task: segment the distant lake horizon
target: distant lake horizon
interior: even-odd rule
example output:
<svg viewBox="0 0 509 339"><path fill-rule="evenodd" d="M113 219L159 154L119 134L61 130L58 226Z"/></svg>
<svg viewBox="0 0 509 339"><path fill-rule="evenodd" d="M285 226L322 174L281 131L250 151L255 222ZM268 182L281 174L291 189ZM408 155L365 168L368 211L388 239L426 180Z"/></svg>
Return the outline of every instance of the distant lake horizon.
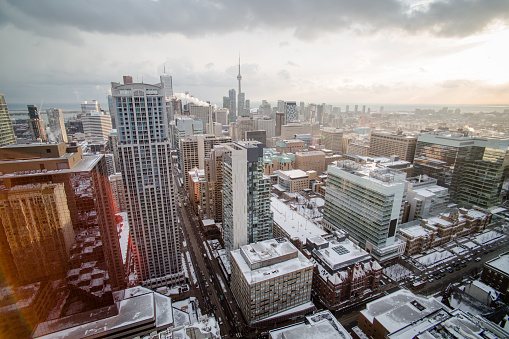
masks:
<svg viewBox="0 0 509 339"><path fill-rule="evenodd" d="M357 104L359 113L362 111L362 106L366 105L366 113L369 108L374 112L378 112L383 105L384 112L413 112L417 109L432 109L437 111L445 107L453 111L459 108L461 113L477 113L484 112L484 113L509 111L509 104L505 105L479 105L457 104L414 104ZM66 115L76 112L81 112L81 103L43 103L41 113L45 114L46 109L51 108L61 108ZM27 104L21 103L7 103L8 109L14 113L18 111L27 111ZM339 103L335 104L327 104L336 107L341 107L341 112L345 112L347 104L349 107L349 111L353 111L356 104L346 103ZM100 103L101 108L108 111L108 107L107 103ZM253 111L260 104L251 102ZM28 103L37 105L40 108L38 103ZM300 105L298 101L296 105Z"/></svg>

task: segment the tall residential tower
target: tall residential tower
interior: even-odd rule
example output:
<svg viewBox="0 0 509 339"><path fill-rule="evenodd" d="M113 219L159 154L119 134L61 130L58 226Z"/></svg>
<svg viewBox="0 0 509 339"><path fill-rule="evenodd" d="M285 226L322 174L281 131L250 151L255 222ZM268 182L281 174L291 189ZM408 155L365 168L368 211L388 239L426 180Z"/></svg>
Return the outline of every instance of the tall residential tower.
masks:
<svg viewBox="0 0 509 339"><path fill-rule="evenodd" d="M227 253L244 245L273 238L273 214L270 208L270 179L263 174L263 145L256 141L249 142L245 141L223 145L227 149L223 157L222 177L223 181L223 216L224 242Z"/></svg>
<svg viewBox="0 0 509 339"><path fill-rule="evenodd" d="M176 212L172 159L170 153L171 144L169 134L165 95L168 89L164 88L167 83L151 85L142 83L112 84L112 94L117 112L118 134L118 150L126 196L126 202L130 225L130 232L133 242L139 275L142 285L153 288L181 283L184 279Z"/></svg>
<svg viewBox="0 0 509 339"><path fill-rule="evenodd" d="M47 142L47 139L44 127L44 122L40 116L39 109L34 105L27 105L29 116L29 125L33 140L37 141L38 140L43 142Z"/></svg>
<svg viewBox="0 0 509 339"><path fill-rule="evenodd" d="M2 146L16 143L16 141L8 110L4 95L0 93L0 146Z"/></svg>

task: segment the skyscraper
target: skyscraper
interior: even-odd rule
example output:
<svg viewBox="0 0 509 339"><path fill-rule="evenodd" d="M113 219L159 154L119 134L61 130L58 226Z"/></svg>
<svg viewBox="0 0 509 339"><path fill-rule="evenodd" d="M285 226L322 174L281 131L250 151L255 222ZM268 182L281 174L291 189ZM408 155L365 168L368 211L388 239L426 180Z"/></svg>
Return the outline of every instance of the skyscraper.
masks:
<svg viewBox="0 0 509 339"><path fill-rule="evenodd" d="M53 108L46 110L48 120L49 130L50 128L49 137L50 141L59 142L63 142L67 143L68 141L62 111L61 109Z"/></svg>
<svg viewBox="0 0 509 339"><path fill-rule="evenodd" d="M223 103L222 107L228 109L230 109L230 98L227 96L223 96Z"/></svg>
<svg viewBox="0 0 509 339"><path fill-rule="evenodd" d="M33 105L27 105L29 116L29 125L33 140L39 140L43 142L47 142L47 139L44 127L44 123L41 117L37 106Z"/></svg>
<svg viewBox="0 0 509 339"><path fill-rule="evenodd" d="M438 185L449 188L451 202L470 204L486 207L496 203L500 198L501 184L505 178L505 168L507 168L506 152L509 144L509 139L490 139L475 137L466 137L461 134L453 132L437 132L433 133L423 133L418 136L415 154L413 176L427 175L438 180Z"/></svg>
<svg viewBox="0 0 509 339"><path fill-rule="evenodd" d="M397 230L406 193L405 173L390 169L379 169L375 167L365 167L352 161L339 161L337 166L328 166L328 177L324 211L324 226L330 230L343 229L375 258L379 260L387 260L402 254L406 245L397 238Z"/></svg>
<svg viewBox="0 0 509 339"><path fill-rule="evenodd" d="M225 249L229 252L244 245L273 238L273 214L270 208L270 179L263 172L263 148L261 142L244 142L237 142L223 145L227 150L223 157L222 177L223 181L223 224Z"/></svg>
<svg viewBox="0 0 509 339"><path fill-rule="evenodd" d="M289 124L287 123L298 121L297 109L296 102L286 102L285 105L285 113L286 123Z"/></svg>
<svg viewBox="0 0 509 339"><path fill-rule="evenodd" d="M164 89L164 93L166 104L166 112L168 116L168 120L171 121L174 119L174 112L173 105L171 104L173 97L172 76L169 75L164 72L165 73L160 76L160 80L163 85Z"/></svg>
<svg viewBox="0 0 509 339"><path fill-rule="evenodd" d="M488 140L482 158L466 163L460 181L459 190L457 198L458 203L470 207L474 205L484 208L488 208L500 204L502 189L507 176L507 171L509 167L509 153L507 144L508 140Z"/></svg>
<svg viewBox="0 0 509 339"><path fill-rule="evenodd" d="M229 118L230 123L232 123L236 122L237 110L236 101L237 103L236 97L236 93L235 89L230 89L229 92L229 104L230 120Z"/></svg>
<svg viewBox="0 0 509 339"><path fill-rule="evenodd" d="M121 165L130 225L130 234L133 242L138 271L142 285L154 288L181 283L184 279L176 211L172 158L170 152L170 140L168 126L168 117L166 109L165 90L168 90L163 83L152 85L141 83L130 83L124 84L112 83L112 95L115 100L118 128L118 151Z"/></svg>
<svg viewBox="0 0 509 339"><path fill-rule="evenodd" d="M100 111L94 111L88 112L82 116L83 126L85 137L90 140L107 140L110 132L112 128L112 120L110 115Z"/></svg>
<svg viewBox="0 0 509 339"><path fill-rule="evenodd" d="M0 178L0 186L4 188L3 203L18 207L9 209L13 219L4 214L0 225L12 232L15 228L34 235L30 238L34 240L46 232L56 232L60 229L67 230L69 222L76 235L84 236L99 233L102 244L102 259L95 259L102 267L106 264L112 291L124 288L124 273L117 232L113 204L107 180L105 159L103 155L82 156L81 147L67 147L63 142L59 144L11 145L0 148L0 170L3 174ZM44 219L48 229L40 229L39 222ZM62 235L64 243L68 242L67 236ZM50 245L50 250L57 250ZM56 213L59 215L47 215Z"/></svg>
<svg viewBox="0 0 509 339"><path fill-rule="evenodd" d="M101 112L101 110L99 102L97 100L94 100L90 101L86 101L82 102L81 106L82 112L84 115L88 113L95 112Z"/></svg>
<svg viewBox="0 0 509 339"><path fill-rule="evenodd" d="M325 148L331 150L336 153L343 154L344 150L343 149L343 130L339 130L334 128L329 128L325 127L322 131L323 144Z"/></svg>
<svg viewBox="0 0 509 339"><path fill-rule="evenodd" d="M370 144L369 155L373 157L390 157L394 155L398 156L400 160L413 162L417 140L417 136L400 133L393 133L381 131L382 132L372 132L370 138Z"/></svg>
<svg viewBox="0 0 509 339"><path fill-rule="evenodd" d="M22 291L24 301L18 298L14 299L11 304L4 304L10 298L2 298L0 337L29 337L11 334L28 324L34 328L37 323L45 320L51 310L58 311L51 316L68 316L88 310L113 305L113 292L121 290L125 287L126 279L122 257L122 248L127 252L127 242L121 248L119 241L114 206L106 175L106 165L103 155L82 155L80 147L66 147L65 143L55 144L37 144L9 145L0 148L0 260L1 282L9 285L9 289L2 289L3 293L11 291ZM23 312L21 321L11 318L12 313L18 313L18 309Z"/></svg>
<svg viewBox="0 0 509 339"><path fill-rule="evenodd" d="M186 190L189 189L189 181L188 172L195 168L201 169L205 169L205 158L209 156L210 152L215 145L232 142L230 137L216 137L215 135L205 134L201 134L199 135L191 135L180 140L180 155L181 167L183 175L183 180Z"/></svg>
<svg viewBox="0 0 509 339"><path fill-rule="evenodd" d="M275 132L275 136L281 136L281 128L285 123L285 113L283 112L277 112L276 115L276 123Z"/></svg>
<svg viewBox="0 0 509 339"><path fill-rule="evenodd" d="M70 250L75 241L71 218L63 183L53 184L38 183L29 185L18 185L2 193L0 197L0 211L3 220L2 224L14 263L19 281L27 284L42 280L49 277L60 278L65 276L69 267Z"/></svg>
<svg viewBox="0 0 509 339"><path fill-rule="evenodd" d="M245 93L238 93L238 116L246 116L245 101ZM246 115L249 116L249 114Z"/></svg>
<svg viewBox="0 0 509 339"><path fill-rule="evenodd" d="M8 110L4 95L0 93L0 146L2 146L16 143L15 137Z"/></svg>

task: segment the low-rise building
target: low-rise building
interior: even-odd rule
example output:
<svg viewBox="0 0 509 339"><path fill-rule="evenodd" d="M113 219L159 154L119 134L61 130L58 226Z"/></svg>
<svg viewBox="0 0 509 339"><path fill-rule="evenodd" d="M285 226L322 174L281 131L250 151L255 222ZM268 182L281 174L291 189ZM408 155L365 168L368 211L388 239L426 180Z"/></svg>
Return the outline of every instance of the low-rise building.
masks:
<svg viewBox="0 0 509 339"><path fill-rule="evenodd" d="M409 291L403 289L377 299L366 304L366 308L359 313L358 328L353 331L355 339L361 337L359 334L363 334L370 338L384 338L414 323L438 310L443 310L450 312L448 307L433 297L427 297L416 295ZM412 338L415 336L407 336L406 338Z"/></svg>
<svg viewBox="0 0 509 339"><path fill-rule="evenodd" d="M274 171L286 171L294 169L295 159L295 154L282 154L279 152L277 152L273 149L264 149L264 156L263 160L264 164L264 174L269 176L274 174Z"/></svg>
<svg viewBox="0 0 509 339"><path fill-rule="evenodd" d="M231 290L244 316L248 323L258 323L264 321L275 321L294 316L298 314L304 314L315 307L310 301L313 270L313 264L287 240L283 238L277 238L242 246L238 249L231 251Z"/></svg>
<svg viewBox="0 0 509 339"><path fill-rule="evenodd" d="M447 213L442 213L437 216L421 220L419 224L412 222L403 225L400 229L399 238L406 243L405 254L410 255L419 254L426 250L446 243L457 238L461 237L484 230L489 223L492 214L488 211L474 206L472 209L461 208Z"/></svg>
<svg viewBox="0 0 509 339"><path fill-rule="evenodd" d="M320 151L310 151L308 152L297 152L295 162L295 168L300 170L307 171L313 170L320 174L321 174L326 170L325 165L325 153Z"/></svg>
<svg viewBox="0 0 509 339"><path fill-rule="evenodd" d="M392 339L423 338L435 339L446 338L509 338L509 332L490 321L480 316L476 316L458 309L451 311L444 309L439 309L402 328L388 335L387 338Z"/></svg>
<svg viewBox="0 0 509 339"><path fill-rule="evenodd" d="M327 232L317 225L311 220L301 215L290 206L283 201L275 197L271 197L271 207L274 217L274 225L273 230L275 238L285 237L291 241L293 245L297 247L301 251L303 250L307 238L315 236L324 236L328 234Z"/></svg>
<svg viewBox="0 0 509 339"><path fill-rule="evenodd" d="M362 297L378 291L382 274L382 268L377 262L373 260L370 254L346 237L346 234L335 232L334 236L316 236L308 238L306 244L306 251L311 257L314 264L313 289L317 294L318 298L330 309L338 309L348 304L348 301L358 297Z"/></svg>
<svg viewBox="0 0 509 339"><path fill-rule="evenodd" d="M303 151L305 143L301 140L295 139L292 139L288 140L284 140L277 142L276 143L276 151L282 153L295 153L299 151Z"/></svg>
<svg viewBox="0 0 509 339"><path fill-rule="evenodd" d="M305 172L301 170L292 170L288 171L278 171L278 185L286 191L291 193L298 192L302 191L309 188L309 175Z"/></svg>
<svg viewBox="0 0 509 339"><path fill-rule="evenodd" d="M486 262L483 269L480 280L486 284L492 287L496 290L504 294L504 301L509 304L509 252L506 252L498 257Z"/></svg>
<svg viewBox="0 0 509 339"><path fill-rule="evenodd" d="M330 311L325 310L306 317L304 322L269 331L269 339L283 339L287 338L298 339L321 338L334 339L351 339L351 336Z"/></svg>

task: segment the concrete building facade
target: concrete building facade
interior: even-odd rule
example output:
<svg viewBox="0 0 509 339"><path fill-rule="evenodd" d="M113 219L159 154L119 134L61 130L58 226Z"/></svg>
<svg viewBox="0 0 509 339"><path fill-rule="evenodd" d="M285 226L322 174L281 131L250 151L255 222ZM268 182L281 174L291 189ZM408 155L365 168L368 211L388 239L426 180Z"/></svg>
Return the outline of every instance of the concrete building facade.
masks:
<svg viewBox="0 0 509 339"><path fill-rule="evenodd" d="M242 246L238 249L231 252L231 289L244 316L249 323L259 322L283 312L299 306L309 304L308 309L315 307L310 302L313 270L313 266L309 260L293 246L290 242L283 238L277 238Z"/></svg>
<svg viewBox="0 0 509 339"><path fill-rule="evenodd" d="M414 158L417 140L417 136L411 135L406 135L402 133L378 132L372 132L370 137L369 156L380 157L390 157L394 155L398 156L402 160L412 162Z"/></svg>
<svg viewBox="0 0 509 339"><path fill-rule="evenodd" d="M112 95L115 101L118 126L118 149L126 195L131 237L133 241L138 273L142 285L153 288L177 284L184 281L179 235L176 212L175 185L173 174L174 166L171 154L171 147L166 108L164 83L153 85L138 83L130 83L124 84L112 83Z"/></svg>

